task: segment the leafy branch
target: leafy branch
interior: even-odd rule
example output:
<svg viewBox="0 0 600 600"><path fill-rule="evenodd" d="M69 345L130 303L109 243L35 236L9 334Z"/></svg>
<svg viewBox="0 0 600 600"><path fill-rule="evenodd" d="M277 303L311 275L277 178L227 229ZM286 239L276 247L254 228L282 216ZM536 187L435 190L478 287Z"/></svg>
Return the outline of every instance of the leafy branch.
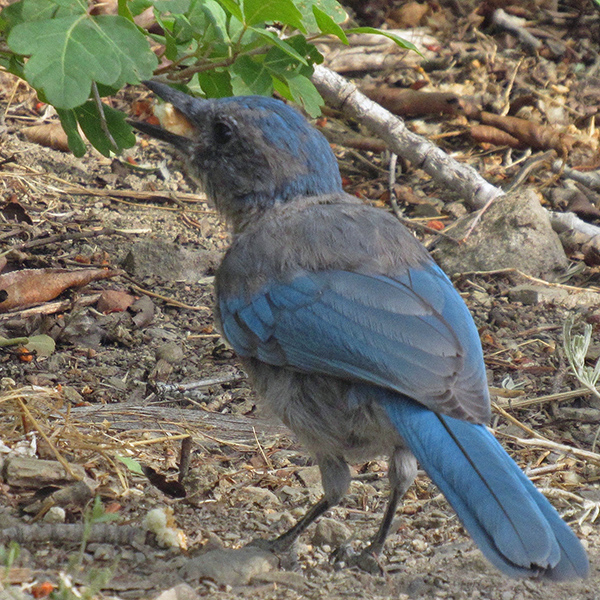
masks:
<svg viewBox="0 0 600 600"><path fill-rule="evenodd" d="M101 98L113 95L124 86L158 75L183 86L190 92L210 97L251 94L271 95L274 91L286 99L299 103L313 116L319 115L323 101L310 79L314 65L322 62L323 58L313 42L324 35L334 35L347 44L347 33L379 33L391 38L402 47L415 50L414 46L388 33L369 28L342 29L340 23L346 20L346 13L336 0L118 0L114 14L96 14L99 5L82 0L21 0L6 7L0 14L0 67L25 80L37 90L40 99L55 106L68 137L70 149L80 157L87 149L80 132L104 155L132 146L135 138L123 114L106 105Z"/></svg>
<svg viewBox="0 0 600 600"><path fill-rule="evenodd" d="M594 396L600 401L600 391L598 388L598 382L600 378L600 357L597 361L594 367L587 366L585 361L591 341L592 330L592 326L586 323L584 327L584 331L583 335L579 334L573 335L572 332L574 321L573 316L569 314L563 326L564 346L566 355L573 372L582 385L591 391Z"/></svg>

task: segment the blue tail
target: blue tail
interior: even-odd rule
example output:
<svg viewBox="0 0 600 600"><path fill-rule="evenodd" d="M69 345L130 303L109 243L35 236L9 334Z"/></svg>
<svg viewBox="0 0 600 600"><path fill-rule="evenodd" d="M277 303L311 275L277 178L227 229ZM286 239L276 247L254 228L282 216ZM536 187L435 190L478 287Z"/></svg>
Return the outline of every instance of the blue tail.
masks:
<svg viewBox="0 0 600 600"><path fill-rule="evenodd" d="M588 557L579 540L546 499L534 486L485 427L435 413L410 400L402 398L392 392L381 391L380 402L385 408L390 419L427 473L443 493L472 537L488 560L504 573L514 578L537 577L557 581L586 577L589 569Z"/></svg>

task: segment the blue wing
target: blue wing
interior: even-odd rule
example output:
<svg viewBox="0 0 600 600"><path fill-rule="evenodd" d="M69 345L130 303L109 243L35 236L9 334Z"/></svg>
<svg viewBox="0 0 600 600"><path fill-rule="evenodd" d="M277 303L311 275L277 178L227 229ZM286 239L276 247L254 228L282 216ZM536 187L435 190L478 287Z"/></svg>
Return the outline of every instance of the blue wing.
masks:
<svg viewBox="0 0 600 600"><path fill-rule="evenodd" d="M448 279L434 262L415 268L407 268L395 277L344 271L305 272L288 282L270 282L250 299L231 295L219 297L219 310L223 333L238 354L272 364L379 385L408 396L436 411L460 418L483 422L489 417L489 402L482 353L477 330L464 303Z"/></svg>

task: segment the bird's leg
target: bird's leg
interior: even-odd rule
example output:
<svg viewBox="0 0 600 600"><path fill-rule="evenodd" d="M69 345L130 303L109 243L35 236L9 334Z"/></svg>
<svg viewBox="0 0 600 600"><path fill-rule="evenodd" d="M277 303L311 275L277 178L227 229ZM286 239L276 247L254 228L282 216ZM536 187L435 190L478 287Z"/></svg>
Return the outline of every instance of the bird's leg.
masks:
<svg viewBox="0 0 600 600"><path fill-rule="evenodd" d="M298 536L306 530L309 525L330 508L338 503L345 494L349 486L350 480L350 471L344 459L340 457L322 456L317 456L317 460L321 474L324 496L315 504L309 510L298 522L287 531L276 538L271 540L253 540L250 544L277 553L282 553L287 551L292 547Z"/></svg>
<svg viewBox="0 0 600 600"><path fill-rule="evenodd" d="M400 501L416 477L417 469L416 459L409 450L398 448L391 456L388 475L391 487L391 492L385 512L379 528L377 532L367 547L357 554L353 554L348 546L343 546L334 551L332 557L335 562L343 562L348 566L356 566L368 572L376 574L381 572L381 567L378 560L393 522L398 505Z"/></svg>
<svg viewBox="0 0 600 600"><path fill-rule="evenodd" d="M271 540L264 540L260 539L251 541L251 545L257 546L275 553L282 553L288 551L292 546L296 540L308 527L314 521L332 506L325 496L309 509L307 513L293 526L287 531L276 538Z"/></svg>

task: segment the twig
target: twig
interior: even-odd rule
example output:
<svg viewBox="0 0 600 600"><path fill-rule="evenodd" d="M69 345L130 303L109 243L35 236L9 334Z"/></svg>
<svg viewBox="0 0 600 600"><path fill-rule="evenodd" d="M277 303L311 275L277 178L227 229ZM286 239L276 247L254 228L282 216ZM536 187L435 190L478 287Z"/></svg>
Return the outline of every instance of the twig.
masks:
<svg viewBox="0 0 600 600"><path fill-rule="evenodd" d="M565 177L571 179L580 183L591 189L600 190L600 171L596 170L596 171L583 172L569 167L565 165L564 161L560 160L557 160L552 163L551 167L554 172L560 173Z"/></svg>
<svg viewBox="0 0 600 600"><path fill-rule="evenodd" d="M65 460L49 438L40 426L21 397L20 396L17 400L21 410L26 416L29 422L40 435L48 445L57 460L63 467L68 474L75 480L80 480L81 478L71 468L70 464Z"/></svg>
<svg viewBox="0 0 600 600"><path fill-rule="evenodd" d="M259 451L262 457L266 467L269 469L273 469L272 464L269 460L264 451L256 433L255 427L254 429L253 427L253 432L256 444Z"/></svg>
<svg viewBox="0 0 600 600"><path fill-rule="evenodd" d="M507 407L511 409L522 409L527 407L534 406L550 402L559 402L568 400L579 397L586 396L591 394L590 390L582 387L572 391L556 393L542 396L535 398L531 398L520 400L509 400L507 403Z"/></svg>
<svg viewBox="0 0 600 600"><path fill-rule="evenodd" d="M398 155L392 152L390 159L389 170L388 184L388 188L390 197L390 202L393 210L395 214L399 220L403 221L405 218L400 209L398 205L397 199L397 195L395 189L396 179L397 161Z"/></svg>
<svg viewBox="0 0 600 600"><path fill-rule="evenodd" d="M553 211L548 211L552 227L558 234L565 231L572 231L583 234L588 237L590 241L594 240L600 243L600 227L593 225L582 220L573 213L569 212L561 213Z"/></svg>
<svg viewBox="0 0 600 600"><path fill-rule="evenodd" d="M19 245L11 246L10 250L24 250L60 242L84 239L101 236L126 235L120 231L112 228L104 228L99 230L95 230L78 232L71 232L53 235L46 237L34 239Z"/></svg>
<svg viewBox="0 0 600 600"><path fill-rule="evenodd" d="M164 442L167 441L171 441L182 440L190 437L190 434L176 434L175 435L158 437L147 440L139 440L128 443L133 447L142 446L146 446Z"/></svg>
<svg viewBox="0 0 600 600"><path fill-rule="evenodd" d="M165 395L176 393L182 393L202 388L231 383L245 379L245 376L240 374L229 374L224 376L213 378L204 379L194 382L175 384L169 384L162 382L157 382L154 384L158 392Z"/></svg>
<svg viewBox="0 0 600 600"><path fill-rule="evenodd" d="M0 314L0 322L18 317L25 319L35 315L48 315L63 312L73 307L82 307L92 305L97 302L101 295L100 292L77 299L74 303L72 300L67 300L51 302L35 307L20 310L12 311Z"/></svg>
<svg viewBox="0 0 600 600"><path fill-rule="evenodd" d="M491 205L498 197L497 196L489 199L485 205L480 209L471 222L466 232L461 241L463 242L467 240L470 236L478 223L488 209Z"/></svg>
<svg viewBox="0 0 600 600"><path fill-rule="evenodd" d="M557 443L550 440L537 438L529 439L520 438L497 430L495 433L513 441L521 445L548 449L560 453L571 455L581 460L586 460L595 464L600 465L600 454L576 448L566 445Z"/></svg>
<svg viewBox="0 0 600 600"><path fill-rule="evenodd" d="M485 206L489 200L503 194L501 190L488 182L472 167L457 162L443 151L424 138L408 130L403 120L395 116L359 92L356 86L336 73L321 65L317 65L314 70L312 81L326 101L332 106L341 110L349 116L358 120L387 143L391 151L411 161L415 168L421 168L426 172L440 185L457 193L476 209Z"/></svg>
<svg viewBox="0 0 600 600"><path fill-rule="evenodd" d="M52 524L18 525L0 530L0 540L13 540L21 544L28 544L32 542L50 542L57 543L71 542L76 543L82 541L85 526L82 522L71 524ZM118 525L106 523L92 525L87 542L102 543L119 545L144 544L146 531L139 527L124 525Z"/></svg>
<svg viewBox="0 0 600 600"><path fill-rule="evenodd" d="M163 295L152 292L141 287L136 284L130 283L131 287L137 292L148 296L154 298L159 299L163 301L172 306L189 310L197 311L204 310L211 310L209 307L201 305L199 306L192 306L181 302Z"/></svg>
<svg viewBox="0 0 600 600"><path fill-rule="evenodd" d="M517 17L508 14L501 8L494 11L492 18L492 22L499 28L504 29L512 34L516 37L525 45L535 52L542 46L542 42L535 37L524 28L526 21L525 19Z"/></svg>
<svg viewBox="0 0 600 600"><path fill-rule="evenodd" d="M119 148L109 128L107 123L103 104L95 81L92 81L92 92L95 104L99 114L99 120L101 129L109 141L111 145L114 152L117 153L119 152Z"/></svg>
<svg viewBox="0 0 600 600"><path fill-rule="evenodd" d="M176 193L172 192L162 192L127 190L114 190L94 188L86 188L79 186L76 187L71 184L67 188L60 190L62 193L74 195L86 195L100 197L104 197L127 198L139 200L165 200L179 205L183 202L191 203L195 204L206 201L206 197L202 195L180 192ZM206 213L217 214L215 210L207 210Z"/></svg>
<svg viewBox="0 0 600 600"><path fill-rule="evenodd" d="M536 432L521 422L497 404L492 401L492 407L497 413L501 415L506 419L513 424L517 426L536 439L544 440L548 439Z"/></svg>
<svg viewBox="0 0 600 600"><path fill-rule="evenodd" d="M520 67L525 59L525 57L521 56L514 68L504 92L503 97L504 95L503 102L504 106L500 114L502 116L506 116L510 109L510 96L513 89L515 80Z"/></svg>

